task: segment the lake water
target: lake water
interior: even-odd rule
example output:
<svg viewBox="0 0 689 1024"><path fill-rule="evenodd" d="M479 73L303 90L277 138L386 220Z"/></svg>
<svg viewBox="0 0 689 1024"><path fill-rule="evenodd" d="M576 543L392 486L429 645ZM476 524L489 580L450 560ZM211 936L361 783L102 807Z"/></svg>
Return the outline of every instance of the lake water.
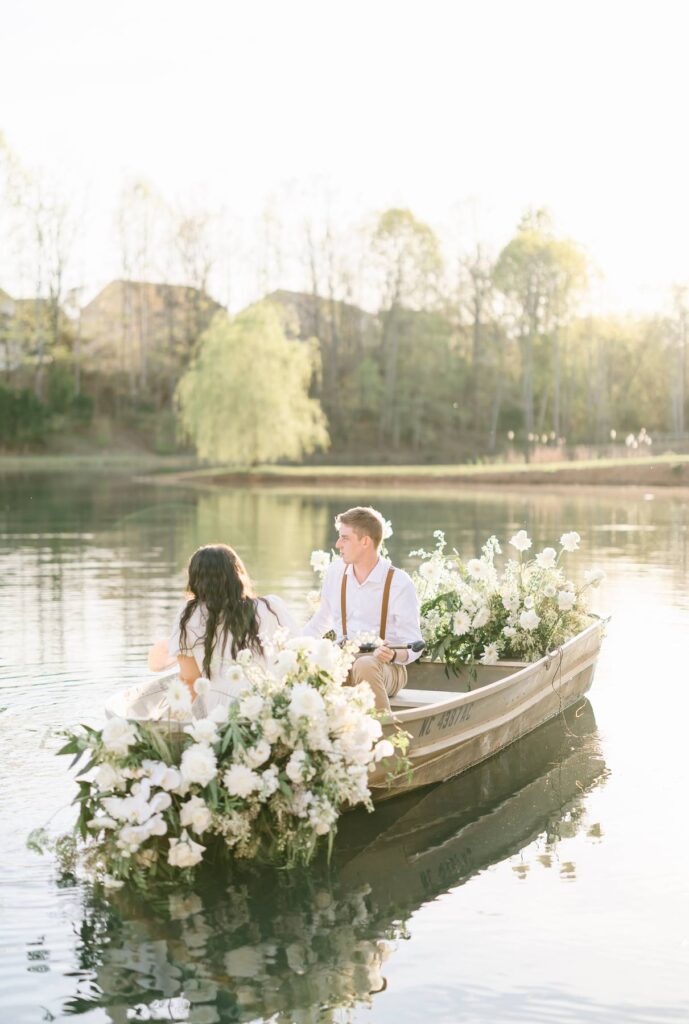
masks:
<svg viewBox="0 0 689 1024"><path fill-rule="evenodd" d="M515 1022L628 1024L689 1021L689 860L687 736L689 705L689 495L567 490L562 493L401 492L187 491L119 478L40 475L0 477L0 745L1 756L0 1020L5 1024L51 1021L187 1020L200 1024L241 1021L302 1022ZM569 562L575 576L593 564L608 573L593 607L612 613L589 704L553 722L464 777L345 821L332 868L292 874L241 870L187 897L99 900L82 884L59 877L52 859L26 851L26 835L40 825L57 834L71 826L73 785L52 730L82 721L99 722L104 699L114 688L141 678L147 645L168 630L182 593L185 561L198 544L224 540L239 548L262 592L279 591L301 617L305 592L315 585L308 566L311 549L331 546L333 514L360 501L377 505L392 522L391 556L406 568L410 549L432 546L432 532L439 527L464 554L474 554L492 531L504 539L525 526L538 549L576 528L584 546Z"/></svg>

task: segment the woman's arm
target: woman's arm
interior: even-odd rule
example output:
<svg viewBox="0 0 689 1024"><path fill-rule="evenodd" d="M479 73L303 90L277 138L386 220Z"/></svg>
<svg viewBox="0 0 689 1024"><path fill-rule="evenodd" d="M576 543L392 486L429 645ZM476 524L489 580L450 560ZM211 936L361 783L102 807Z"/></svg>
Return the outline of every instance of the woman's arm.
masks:
<svg viewBox="0 0 689 1024"><path fill-rule="evenodd" d="M151 672L159 672L172 666L176 663L176 658L170 655L168 649L169 640L165 639L158 642L151 647L148 652L148 667Z"/></svg>
<svg viewBox="0 0 689 1024"><path fill-rule="evenodd" d="M195 682L201 675L201 673L195 659L190 656L179 654L176 659L180 670L179 675L189 688L193 698L195 694L193 687Z"/></svg>

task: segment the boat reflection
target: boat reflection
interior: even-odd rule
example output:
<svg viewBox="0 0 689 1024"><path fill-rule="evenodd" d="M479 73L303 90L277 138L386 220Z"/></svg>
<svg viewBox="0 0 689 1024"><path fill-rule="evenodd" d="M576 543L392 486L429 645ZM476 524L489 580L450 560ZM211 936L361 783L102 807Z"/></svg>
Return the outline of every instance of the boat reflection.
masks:
<svg viewBox="0 0 689 1024"><path fill-rule="evenodd" d="M67 1014L84 1014L101 1006L113 1024L134 1020L186 1020L199 1024L267 1020L277 1023L341 1020L341 1010L369 1000L385 986L383 963L406 932L407 918L427 901L463 883L483 869L517 853L538 836L545 838L545 856L556 846L563 828L570 836L583 822L586 794L606 775L591 707L585 700L466 774L429 790L412 792L380 805L372 815L353 813L344 819L330 868L322 864L302 872L274 872L252 868L237 869L229 879L205 881L193 895L145 898L119 893L114 903L86 899L78 934L78 991L61 1010Z"/></svg>

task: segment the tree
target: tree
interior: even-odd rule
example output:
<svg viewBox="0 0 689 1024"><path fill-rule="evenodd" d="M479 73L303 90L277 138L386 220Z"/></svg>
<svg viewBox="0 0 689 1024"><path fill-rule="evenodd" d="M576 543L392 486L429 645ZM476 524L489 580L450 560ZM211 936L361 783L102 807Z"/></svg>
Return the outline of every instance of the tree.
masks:
<svg viewBox="0 0 689 1024"><path fill-rule="evenodd" d="M529 211L519 224L517 233L499 255L494 272L495 283L512 304L522 356L522 397L525 433L530 436L535 429L542 430L546 406L550 399L552 431L558 436L560 432L561 349L561 331L573 314L575 304L587 282L587 264L584 256L575 244L555 237L551 220L546 210ZM541 390L541 410L537 424L535 416L535 365L546 372L546 378Z"/></svg>
<svg viewBox="0 0 689 1024"><path fill-rule="evenodd" d="M384 380L384 398L380 410L379 441L390 441L394 447L398 444L401 424L399 406L395 400L398 377L400 330L400 314L403 308L426 308L437 287L442 268L442 258L438 241L430 226L417 220L408 209L389 209L379 217L372 239L373 250L381 276L383 336L382 348Z"/></svg>
<svg viewBox="0 0 689 1024"><path fill-rule="evenodd" d="M200 340L197 355L179 383L176 393L182 427L192 439L200 457L205 460L244 466L286 458L296 461L318 448L325 448L329 442L325 419L319 403L310 397L308 391L314 367L313 347L308 343L287 340L278 309L270 303L261 302L248 308L232 320L224 313L218 313Z"/></svg>

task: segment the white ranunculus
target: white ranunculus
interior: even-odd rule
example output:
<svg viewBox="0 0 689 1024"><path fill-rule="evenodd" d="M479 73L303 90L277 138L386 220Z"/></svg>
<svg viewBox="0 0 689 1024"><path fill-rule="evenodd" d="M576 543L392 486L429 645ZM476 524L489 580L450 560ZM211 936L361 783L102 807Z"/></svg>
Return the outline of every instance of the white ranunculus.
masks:
<svg viewBox="0 0 689 1024"><path fill-rule="evenodd" d="M392 743L386 739L382 739L374 746L374 758L376 762L394 755L395 749Z"/></svg>
<svg viewBox="0 0 689 1024"><path fill-rule="evenodd" d="M480 658L480 662L485 665L492 665L497 663L499 657L498 644L495 642L486 645Z"/></svg>
<svg viewBox="0 0 689 1024"><path fill-rule="evenodd" d="M264 707L265 703L264 699L258 694L250 694L240 699L239 708L240 715L244 718L253 721L257 720Z"/></svg>
<svg viewBox="0 0 689 1024"><path fill-rule="evenodd" d="M191 736L196 743L204 743L209 745L213 745L218 742L219 738L217 730L217 724L211 718L207 717L196 720L184 728L184 732Z"/></svg>
<svg viewBox="0 0 689 1024"><path fill-rule="evenodd" d="M246 764L253 769L260 767L270 757L271 751L271 747L265 738L258 740L254 746L245 749L243 756Z"/></svg>
<svg viewBox="0 0 689 1024"><path fill-rule="evenodd" d="M529 609L521 612L519 619L519 624L521 628L529 631L535 629L540 623L540 618L534 609Z"/></svg>
<svg viewBox="0 0 689 1024"><path fill-rule="evenodd" d="M490 610L486 606L482 606L477 611L472 620L471 624L473 629L483 628L490 620L491 616Z"/></svg>
<svg viewBox="0 0 689 1024"><path fill-rule="evenodd" d="M576 601L576 594L568 590L563 590L558 592L558 609L564 612L572 609Z"/></svg>
<svg viewBox="0 0 689 1024"><path fill-rule="evenodd" d="M302 717L311 718L323 716L325 709L325 704L322 696L315 688L306 683L296 683L292 689L289 707L290 718L295 721Z"/></svg>
<svg viewBox="0 0 689 1024"><path fill-rule="evenodd" d="M183 780L190 784L198 784L205 787L217 774L217 763L216 756L211 747L204 743L196 743L186 749L182 755L180 771Z"/></svg>
<svg viewBox="0 0 689 1024"><path fill-rule="evenodd" d="M259 775L245 765L239 764L234 764L223 774L223 783L225 787L231 795L246 798L253 792L258 791L261 787L261 779Z"/></svg>
<svg viewBox="0 0 689 1024"><path fill-rule="evenodd" d="M552 598L556 596L557 590L554 585L549 583L544 586L543 593L546 598Z"/></svg>
<svg viewBox="0 0 689 1024"><path fill-rule="evenodd" d="M190 690L186 683L177 677L171 681L168 686L166 692L167 701L170 709L173 715L181 717L191 713L192 698Z"/></svg>
<svg viewBox="0 0 689 1024"><path fill-rule="evenodd" d="M539 568L547 569L551 568L555 565L557 558L557 553L555 549L551 547L545 547L536 557L536 563Z"/></svg>
<svg viewBox="0 0 689 1024"><path fill-rule="evenodd" d="M530 609L534 607L535 601L532 595L527 595L524 600L524 606L526 609Z"/></svg>
<svg viewBox="0 0 689 1024"><path fill-rule="evenodd" d="M605 578L605 573L600 569L585 570L584 579L587 586L598 586Z"/></svg>
<svg viewBox="0 0 689 1024"><path fill-rule="evenodd" d="M190 828L197 834L202 834L210 825L212 817L211 812L203 799L198 796L193 796L185 803L181 805L180 812L180 824L185 828Z"/></svg>
<svg viewBox="0 0 689 1024"><path fill-rule="evenodd" d="M521 553L526 551L531 548L532 542L526 531L522 529L513 536L509 542L511 546Z"/></svg>
<svg viewBox="0 0 689 1024"><path fill-rule="evenodd" d="M123 756L127 754L129 747L135 743L138 737L138 731L135 725L126 719L116 716L107 721L102 731L102 738L103 744L108 751L119 756Z"/></svg>
<svg viewBox="0 0 689 1024"><path fill-rule="evenodd" d="M310 562L311 567L317 574L321 575L326 572L331 562L331 557L330 553L322 550L314 550L311 555Z"/></svg>
<svg viewBox="0 0 689 1024"><path fill-rule="evenodd" d="M459 610L454 616L453 621L453 631L456 636L462 636L470 631L472 623L471 618L467 612L463 610Z"/></svg>
<svg viewBox="0 0 689 1024"><path fill-rule="evenodd" d="M195 693L199 696L206 696L210 691L211 685L210 680L202 676L194 682L193 687Z"/></svg>
<svg viewBox="0 0 689 1024"><path fill-rule="evenodd" d="M288 649L280 651L275 661L274 668L275 674L281 679L298 669L298 664L297 651Z"/></svg>
<svg viewBox="0 0 689 1024"><path fill-rule="evenodd" d="M170 839L170 848L168 854L168 863L172 866L183 868L193 867L202 860L205 847L193 841L185 829L179 839L173 838Z"/></svg>
<svg viewBox="0 0 689 1024"><path fill-rule="evenodd" d="M237 664L243 667L245 667L251 663L253 656L251 649L242 649L237 653L236 660Z"/></svg>
<svg viewBox="0 0 689 1024"><path fill-rule="evenodd" d="M563 534L560 539L560 543L563 549L568 552L575 552L579 547L581 539L579 534L575 531L570 531L570 532Z"/></svg>
<svg viewBox="0 0 689 1024"><path fill-rule="evenodd" d="M98 769L94 778L94 782L100 792L119 789L123 786L125 781L120 774L114 767L107 763L102 763Z"/></svg>

